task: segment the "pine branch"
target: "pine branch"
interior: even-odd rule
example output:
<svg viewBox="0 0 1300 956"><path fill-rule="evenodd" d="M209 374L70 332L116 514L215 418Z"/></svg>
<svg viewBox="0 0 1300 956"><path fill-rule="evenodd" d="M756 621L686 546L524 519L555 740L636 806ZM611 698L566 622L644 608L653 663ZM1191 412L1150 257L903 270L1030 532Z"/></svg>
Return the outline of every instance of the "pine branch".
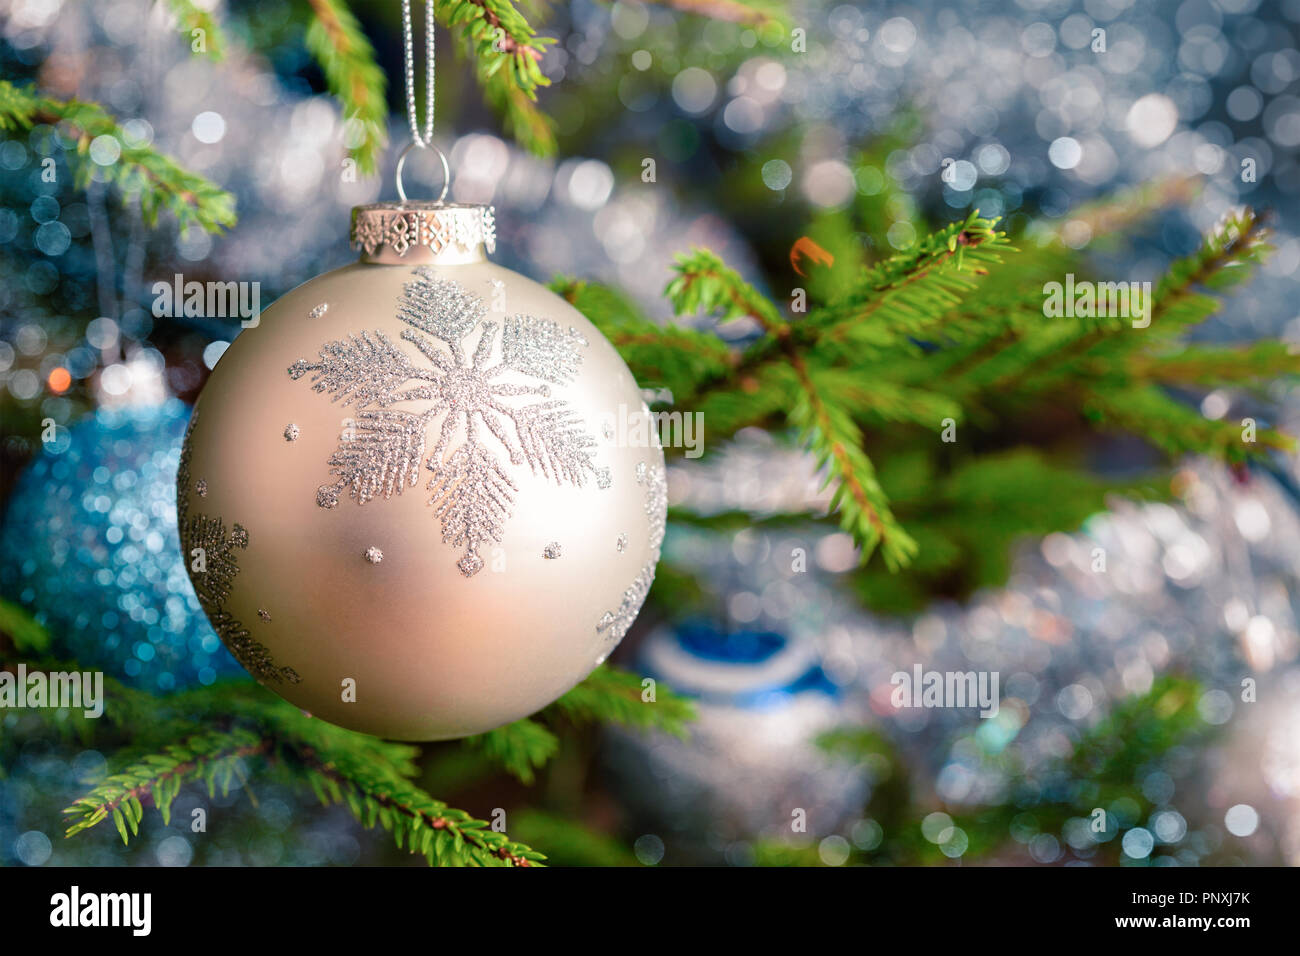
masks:
<svg viewBox="0 0 1300 956"><path fill-rule="evenodd" d="M890 509L888 498L877 480L873 464L862 448L862 434L849 413L837 400L832 389L822 379L823 371L810 369L798 353L790 356L799 386L789 413L790 420L800 431L802 440L809 445L817 460L817 466L828 471L824 487L834 481L836 486L829 507L839 513L841 527L852 535L861 550L861 560L865 562L878 545L889 569L898 570L916 555L917 545L897 521Z"/></svg>
<svg viewBox="0 0 1300 956"><path fill-rule="evenodd" d="M640 865L636 856L624 843L577 820L564 816L535 809L519 809L511 812L511 829L528 842L547 846L550 864L554 866L595 866L604 867L625 866L632 867Z"/></svg>
<svg viewBox="0 0 1300 956"><path fill-rule="evenodd" d="M687 724L695 719L695 710L692 703L660 684L654 687L654 699L647 700L643 677L602 664L583 681L541 712L549 718L561 717L578 724L595 723L615 723L627 726L659 730L677 736L685 736Z"/></svg>
<svg viewBox="0 0 1300 956"><path fill-rule="evenodd" d="M217 785L226 794L235 775L237 761L267 753L271 743L249 730L240 728L228 731L209 731L195 734L110 776L63 811L71 820L65 836L70 837L111 817L124 843L129 843L128 826L132 835L137 835L143 815L142 799L150 799L161 813L165 824L170 823L170 805L185 783L200 780L205 782L210 796L214 795Z"/></svg>
<svg viewBox="0 0 1300 956"><path fill-rule="evenodd" d="M642 677L603 665L537 716L555 723L565 720L574 723L613 723L636 727L657 729L679 736L685 735L685 724L694 719L694 709L688 701L663 687L655 687L655 700L643 700ZM537 770L545 766L558 750L559 740L555 733L537 719L528 718L464 739L465 745L482 753L525 784L534 783Z"/></svg>
<svg viewBox="0 0 1300 956"><path fill-rule="evenodd" d="M178 31L190 42L192 52L205 55L218 62L224 58L225 38L220 26L211 12L200 7L191 0L165 0L166 5L177 22ZM201 31L199 36L195 36L195 31Z"/></svg>
<svg viewBox="0 0 1300 956"><path fill-rule="evenodd" d="M904 576L868 566L853 572L848 583L871 607L895 613L915 612L941 594L960 599L981 588L1000 586L1010 571L1016 542L1057 531L1074 532L1090 516L1104 510L1111 496L1145 500L1169 497L1168 483L1146 475L1123 481L1100 478L1078 468L1069 456L1053 458L1037 448L1018 447L1007 451L966 455L949 464L930 453L900 453L882 463L880 478L899 518L918 542L919 553Z"/></svg>
<svg viewBox="0 0 1300 956"><path fill-rule="evenodd" d="M1016 817L1029 816L1040 833L1060 833L1070 819L1095 806L1109 807L1121 800L1132 804L1137 819L1145 819L1156 807L1140 787L1142 769L1157 765L1174 747L1190 745L1207 734L1207 726L1196 708L1204 689L1194 681L1167 675L1156 679L1149 692L1120 700L1104 718L1087 729L1068 755L1034 770L1027 770L1011 751L985 756L1001 774L1024 778L1030 798L952 811L953 824L968 837L969 845L962 859L976 861L1006 846ZM830 753L848 761L885 761L888 767L886 779L894 783L895 805L885 805L874 795L871 816L882 821L885 839L871 851L853 853L854 862L912 865L948 862L939 847L924 836L920 820L933 810L933 805L918 805L906 781L908 770L896 749L880 734L852 727L824 733L817 742ZM806 847L771 841L755 846L761 865L819 865L815 842ZM1114 817L1109 818L1106 834L1090 847L1115 857L1121 852ZM1052 784L1062 780L1089 780L1092 792L1082 804L1078 793Z"/></svg>
<svg viewBox="0 0 1300 956"><path fill-rule="evenodd" d="M910 251L883 261L867 270L844 297L812 312L800 327L799 340L827 356L857 355L892 346L910 337L934 333L942 318L977 286L978 278L1003 261L1002 253L1013 250L1003 233L995 230L996 220L985 220L972 211L965 221L953 223L916 243Z"/></svg>
<svg viewBox="0 0 1300 956"><path fill-rule="evenodd" d="M1106 242L1124 235L1159 209L1187 204L1200 192L1201 176L1172 175L1137 185L1075 208L1061 220L1052 224L1037 222L1029 229L1029 238L1043 242L1060 243L1065 229L1074 223L1085 225L1093 243Z"/></svg>
<svg viewBox="0 0 1300 956"><path fill-rule="evenodd" d="M184 169L173 160L147 146L132 146L115 118L96 104L74 100L62 101L39 94L31 87L19 87L0 79L0 131L26 130L37 124L57 125L62 135L74 145L73 152L64 152L74 170L77 187L83 190L96 177L116 184L124 193L139 193L142 213L149 225L156 223L158 211L164 207L173 213L182 229L193 225L214 233L235 224L235 198L205 178ZM100 136L112 137L122 150L116 162L101 167L90 158L91 144Z"/></svg>
<svg viewBox="0 0 1300 956"><path fill-rule="evenodd" d="M960 404L948 396L935 391L892 383L881 378L866 378L857 368L826 368L817 372L818 385L857 419L880 425L895 423L915 424L931 431L939 430L944 419L950 418L959 425L964 419L964 410Z"/></svg>
<svg viewBox="0 0 1300 956"><path fill-rule="evenodd" d="M37 621L22 607L0 597L0 633L7 634L11 639L16 650L22 654L31 655L44 654L49 648L52 639L46 628Z"/></svg>
<svg viewBox="0 0 1300 956"><path fill-rule="evenodd" d="M700 312L716 316L723 323L742 318L752 318L766 333L775 334L786 324L775 306L741 278L736 271L726 266L722 259L709 250L698 248L678 256L673 267L677 276L666 286L665 293L677 316Z"/></svg>
<svg viewBox="0 0 1300 956"><path fill-rule="evenodd" d="M491 829L488 823L431 797L412 782L417 773L417 748L351 732L312 718L254 685L231 684L197 689L162 698L123 689L128 698L138 697L143 711L132 720L139 745L168 733L177 734L180 743L162 743L135 759L122 758L126 765L68 808L71 835L112 817L121 831L138 832L144 802L152 802L167 819L171 802L187 782L204 781L212 793L217 786L227 789L245 760L256 760L266 772L281 772L288 783L309 786L323 803L344 803L364 827L380 826L392 833L398 846L420 853L435 865L530 865L544 860L544 855ZM197 721L209 726L194 734Z"/></svg>
<svg viewBox="0 0 1300 956"><path fill-rule="evenodd" d="M1300 350L1295 345L1277 341L1261 341L1242 347L1187 346L1156 354L1136 353L1128 359L1128 371L1136 379L1158 384L1195 384L1207 386L1218 386L1274 379L1280 375L1300 375Z"/></svg>
<svg viewBox="0 0 1300 956"><path fill-rule="evenodd" d="M552 155L556 145L552 123L536 106L538 88L548 86L550 81L541 73L540 61L547 46L555 42L552 38L538 36L523 15L507 0L437 0L437 17L444 24L462 34L467 53L473 58L477 79L487 99L504 118L506 127L524 147L539 155Z"/></svg>
<svg viewBox="0 0 1300 956"><path fill-rule="evenodd" d="M1248 278L1271 250L1263 218L1249 208L1227 215L1205 238L1196 252L1172 264L1153 293L1148 328L1130 330L1127 320L1082 320L1076 340L1023 377L1026 388L1039 388L1054 375L1091 371L1095 377L1123 364L1127 355L1173 337L1214 314L1221 304L1215 296L1198 291L1223 292ZM1002 388L1019 383L1003 380L994 384Z"/></svg>
<svg viewBox="0 0 1300 956"><path fill-rule="evenodd" d="M781 383L789 420L816 456L818 467L827 469L827 483L836 483L830 509L839 511L841 526L853 535L866 561L878 545L889 568L903 567L917 551L915 543L893 517L885 494L876 479L872 464L862 447L862 433L828 387L820 379L826 370L810 368L797 340L796 328L782 318L775 306L708 250L698 249L679 257L675 266L677 274L665 291L677 314L700 311L718 315L723 322L749 316L763 328L765 337L747 353L746 360L778 348L783 362L765 370L768 381ZM965 233L958 229L942 240L945 247L958 248ZM986 240L969 240L976 247Z"/></svg>
<svg viewBox="0 0 1300 956"><path fill-rule="evenodd" d="M291 708L279 708L277 721L278 743L287 760L305 770L308 782L323 805L342 802L365 828L381 827L391 833L398 847L423 855L432 866L528 866L542 863L545 855L492 829L489 823L437 800L410 781L416 773L417 748L351 733L311 719Z"/></svg>
<svg viewBox="0 0 1300 956"><path fill-rule="evenodd" d="M1296 442L1289 436L1270 428L1257 428L1253 442L1245 440L1241 422L1207 420L1195 409L1170 397L1155 386L1134 386L1116 391L1099 391L1087 400L1084 410L1096 416L1101 425L1140 436L1173 457L1189 454L1205 454L1236 464L1267 455L1268 450L1292 451Z"/></svg>
<svg viewBox="0 0 1300 956"><path fill-rule="evenodd" d="M725 374L733 360L732 352L725 342L713 335L674 325L660 325L642 316L631 302L605 286L564 277L555 277L548 286L586 316L617 349L628 365L638 383L644 387L667 388L673 393L675 402L680 405L704 382Z"/></svg>
<svg viewBox="0 0 1300 956"><path fill-rule="evenodd" d="M360 25L344 0L309 0L315 15L307 29L305 45L320 66L330 93L339 101L345 120L359 127L348 152L364 175L373 174L386 143L387 108L385 75L376 62L374 50Z"/></svg>
<svg viewBox="0 0 1300 956"><path fill-rule="evenodd" d="M532 784L535 779L535 771L545 765L558 751L559 739L543 725L530 719L521 719L510 724L464 739L465 745L480 751L490 759L502 765L505 770L525 784Z"/></svg>
<svg viewBox="0 0 1300 956"><path fill-rule="evenodd" d="M1198 286L1219 294L1249 278L1271 250L1268 244L1264 218L1247 207L1224 217L1205 239L1195 253L1173 264L1155 291L1151 327L1165 335L1204 320L1217 310L1219 303L1213 297L1194 293Z"/></svg>

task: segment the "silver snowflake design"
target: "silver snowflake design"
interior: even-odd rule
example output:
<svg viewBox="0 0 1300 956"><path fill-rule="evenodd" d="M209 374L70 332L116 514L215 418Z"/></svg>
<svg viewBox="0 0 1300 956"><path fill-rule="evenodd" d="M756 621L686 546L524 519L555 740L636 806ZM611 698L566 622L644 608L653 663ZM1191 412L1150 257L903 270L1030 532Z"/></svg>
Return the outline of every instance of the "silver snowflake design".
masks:
<svg viewBox="0 0 1300 956"><path fill-rule="evenodd" d="M607 646L611 648L619 643L630 629L647 597L654 580L658 554L656 553L639 571L631 584L624 590L618 608L606 611L596 625L596 633L605 635Z"/></svg>
<svg viewBox="0 0 1300 956"><path fill-rule="evenodd" d="M618 608L605 611L596 626L597 633L606 635L607 646L611 648L623 639L638 615L652 586L666 530L666 514L668 501L666 472L663 465L651 465L642 460L637 465L634 472L637 483L645 486L644 510L648 520L648 543L651 549L650 557L629 586L624 591ZM622 553L628 545L628 534L620 533L615 546Z"/></svg>
<svg viewBox="0 0 1300 956"><path fill-rule="evenodd" d="M361 505L378 496L388 498L417 483L422 465L431 472L429 502L441 524L443 542L464 550L456 565L467 578L483 568L480 550L487 542L500 542L518 490L503 465L524 465L560 485L582 486L599 473L593 461L595 442L568 401L550 398L550 387L575 380L587 342L575 328L520 313L499 322L488 320L485 302L460 284L423 267L415 269L399 300L397 315L408 327L400 335L418 351L423 361L411 356L381 332L364 332L322 345L317 362L299 360L287 370L295 381L310 373L312 389L357 410L356 426L327 461L336 482L318 488L317 504L333 509L344 490ZM426 449L428 434L437 423L433 450ZM491 362L499 341L500 359Z"/></svg>
<svg viewBox="0 0 1300 956"><path fill-rule="evenodd" d="M248 550L250 541L247 529L236 522L228 532L222 518L191 512L186 491L190 481L191 452L190 437L200 412L195 410L188 425L178 464L178 530L183 555L194 556L196 549L202 549L204 564L201 573L191 564L191 578L196 595L214 630L243 667L261 681L299 683L302 679L292 667L278 665L267 647L252 637L247 627L227 610L226 605L232 594L239 570L238 551ZM270 621L269 613L259 608L259 616L265 623Z"/></svg>

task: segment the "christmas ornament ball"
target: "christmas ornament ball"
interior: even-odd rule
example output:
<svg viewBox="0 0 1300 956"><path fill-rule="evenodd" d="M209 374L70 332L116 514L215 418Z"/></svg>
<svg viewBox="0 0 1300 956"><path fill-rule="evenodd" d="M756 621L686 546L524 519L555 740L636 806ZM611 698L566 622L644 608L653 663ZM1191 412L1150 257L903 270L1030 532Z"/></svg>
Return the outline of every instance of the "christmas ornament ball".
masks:
<svg viewBox="0 0 1300 956"><path fill-rule="evenodd" d="M59 427L17 482L8 503L0 536L0 594L24 605L51 631L53 656L72 659L85 668L99 669L128 684L156 692L182 689L243 673L209 626L187 577L177 536L175 503L177 462L189 414L187 405L173 398L163 404L100 409L70 427Z"/></svg>
<svg viewBox="0 0 1300 956"><path fill-rule="evenodd" d="M495 239L491 209L473 205L407 202L359 207L353 214L352 240L362 260L311 280L280 298L223 354L198 401L178 473L178 519L195 589L216 630L241 663L259 680L312 715L351 729L395 739L432 741L478 733L528 715L559 697L602 662L627 631L649 591L664 534L667 501L663 454L636 382L615 349L584 316L546 288L487 260Z"/></svg>

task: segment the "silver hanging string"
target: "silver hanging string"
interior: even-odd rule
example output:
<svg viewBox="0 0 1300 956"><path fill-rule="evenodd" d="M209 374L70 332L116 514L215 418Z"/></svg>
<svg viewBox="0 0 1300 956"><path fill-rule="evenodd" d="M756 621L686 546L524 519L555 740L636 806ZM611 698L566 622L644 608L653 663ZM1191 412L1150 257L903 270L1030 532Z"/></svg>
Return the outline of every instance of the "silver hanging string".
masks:
<svg viewBox="0 0 1300 956"><path fill-rule="evenodd" d="M435 83L434 0L426 0L425 6L426 74L426 121L422 135L418 124L415 94L415 72L413 50L413 36L410 0L402 0L404 47L405 86L408 120L413 143L420 148L428 148L432 146L435 112Z"/></svg>
<svg viewBox="0 0 1300 956"><path fill-rule="evenodd" d="M415 93L415 71L413 49L413 36L410 0L402 0L405 82L408 120L412 141L399 155L395 171L396 186L399 198L404 204L407 200L402 175L406 158L410 151L417 148L431 150L439 156L443 173L443 183L436 201L440 203L445 199L450 183L450 173L447 157L433 142L435 111L435 54L434 33L435 21L433 0L425 0L426 104L426 121L422 134L418 123Z"/></svg>

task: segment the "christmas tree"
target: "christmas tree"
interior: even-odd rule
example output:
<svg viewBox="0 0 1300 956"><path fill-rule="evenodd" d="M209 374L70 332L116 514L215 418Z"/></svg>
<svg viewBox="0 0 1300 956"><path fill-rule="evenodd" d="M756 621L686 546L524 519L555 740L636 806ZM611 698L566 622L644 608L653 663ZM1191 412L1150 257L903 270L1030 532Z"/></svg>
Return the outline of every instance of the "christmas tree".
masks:
<svg viewBox="0 0 1300 956"><path fill-rule="evenodd" d="M823 490L790 507L703 506L672 500L668 537L723 541L754 530L802 542L851 538L852 561L833 575L839 596L884 621L1007 586L1019 544L1070 535L1119 501L1176 504L1188 499L1187 461L1211 462L1243 483L1286 472L1295 439L1270 422L1267 401L1230 416L1223 395L1263 396L1300 370L1295 344L1269 336L1238 345L1197 337L1257 275L1271 251L1269 213L1236 203L1137 282L1127 265L1153 263L1151 232L1211 191L1216 212L1225 189L1193 164L1061 208L1049 189L1012 207L1009 190L974 196L975 163L936 155L925 178L911 158L937 141L917 104L889 108L796 192L792 168L829 129L824 120L751 131L745 110L767 109L763 84L796 57L833 58L833 43L855 43L852 17L727 0L569 9L503 0L439 0L440 40L461 64L440 74L440 128L494 128L536 158L599 155L613 180L644 191L670 188L730 224L729 256L679 238L657 302L576 268L542 278L615 344L665 427L671 473L689 476L748 439L809 459ZM635 662L625 654L536 715L458 742L420 748L357 734L310 717L257 685L225 676L170 692L106 678L102 720L74 708L14 711L0 721L0 771L18 771L44 827L59 796L67 835L91 863L132 858L150 830L213 807L231 808L227 832L201 859L215 863L265 844L275 815L329 822L331 834L386 830L400 850L437 865L623 864L648 857L591 808L606 798L589 780L601 727L689 737L696 705L661 684L649 696ZM227 190L200 144L222 139L196 119L190 135L81 96L56 43L45 49L16 26L5 40L0 98L4 198L33 215L7 223L5 333L40 325L45 339L13 358L3 395L6 492L23 464L102 397L107 369L158 355L168 392L192 399L206 374L204 348L235 331L215 321L149 323L146 273L161 272L179 246L192 264L223 235L239 236L246 199ZM1204 684L1192 673L1159 673L1031 772L1009 751L989 751L1020 788L943 812L900 739L865 718L817 737L827 759L875 769L862 827L835 844L764 836L749 859L762 863L994 861L1014 852L1024 827L1063 839L1095 807L1129 806L1128 822L1106 823L1088 858L1120 862L1119 829L1163 811L1166 801L1141 782L1179 748L1208 746ZM301 99L263 97L301 136L326 96L333 135L311 146L348 189L386 169L402 134L390 131L401 30L398 3L162 3L185 70L252 60ZM79 672L60 627L17 587L0 606L0 659L7 671ZM694 618L726 620L726 593L668 546L635 634ZM362 849L318 852L311 862L392 861L369 835ZM709 121L718 76L731 79L737 114ZM703 459L671 435L688 417L704 423ZM46 229L59 208L85 202L85 229ZM888 52L911 46L895 18L871 27ZM1123 470L1097 464L1112 448L1141 449ZM287 266L282 291L313 272L310 255ZM32 774L33 754L64 754L59 771ZM994 181L1008 172L994 150L976 161ZM595 48L605 38L605 55L634 65L602 73ZM58 197L51 219L37 218L39 197ZM650 102L676 103L682 116L660 117ZM1062 133L1050 147L1067 153L1080 144ZM183 139L192 164L162 146ZM147 239L154 231L173 237L167 251ZM569 64L582 81L554 84ZM63 282L41 279L56 258ZM83 368L69 356L94 344Z"/></svg>

